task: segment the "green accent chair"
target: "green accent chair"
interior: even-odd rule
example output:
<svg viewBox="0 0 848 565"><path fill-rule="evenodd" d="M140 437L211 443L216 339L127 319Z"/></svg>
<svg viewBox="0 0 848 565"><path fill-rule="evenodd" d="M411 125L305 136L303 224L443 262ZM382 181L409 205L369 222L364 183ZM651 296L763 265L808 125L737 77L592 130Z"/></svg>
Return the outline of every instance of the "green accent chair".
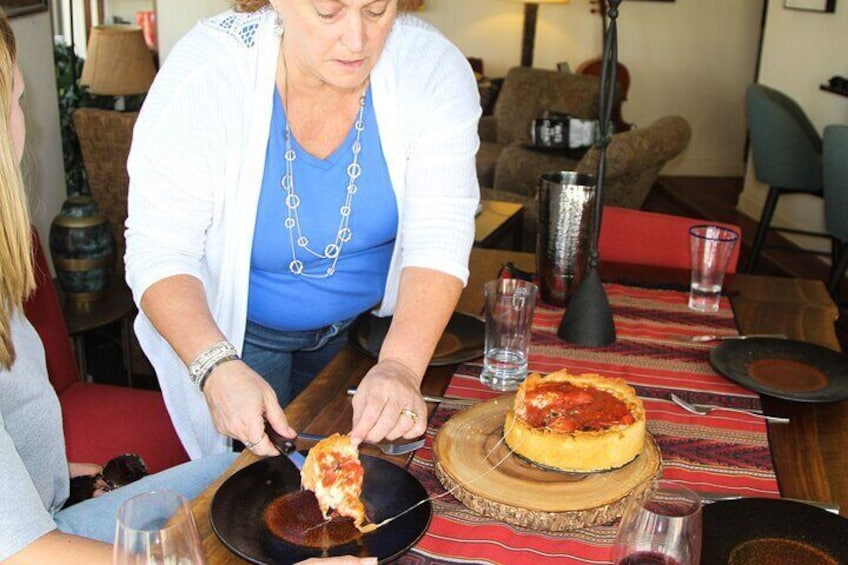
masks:
<svg viewBox="0 0 848 565"><path fill-rule="evenodd" d="M823 138L823 177L826 225L828 233L838 242L827 290L836 301L839 296L839 290L848 265L848 125L830 125L825 128Z"/></svg>
<svg viewBox="0 0 848 565"><path fill-rule="evenodd" d="M746 271L751 272L755 269L769 229L816 236L826 235L820 233L783 228L769 228L780 195L794 193L806 193L823 196L822 165L822 139L804 112L794 100L777 90L756 83L749 86L746 93L746 102L749 134L756 179L770 187L759 221Z"/></svg>

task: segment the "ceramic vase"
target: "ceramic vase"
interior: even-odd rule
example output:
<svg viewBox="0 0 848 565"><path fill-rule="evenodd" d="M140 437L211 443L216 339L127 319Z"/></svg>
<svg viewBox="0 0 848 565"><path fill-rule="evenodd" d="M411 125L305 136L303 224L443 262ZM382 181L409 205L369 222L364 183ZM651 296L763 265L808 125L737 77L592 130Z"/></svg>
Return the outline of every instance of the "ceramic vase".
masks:
<svg viewBox="0 0 848 565"><path fill-rule="evenodd" d="M52 222L49 239L49 245L58 280L68 300L79 302L93 301L102 297L108 284L115 260L115 245L108 222L101 214L94 200L89 196L75 194L68 198L63 204L60 212Z"/></svg>

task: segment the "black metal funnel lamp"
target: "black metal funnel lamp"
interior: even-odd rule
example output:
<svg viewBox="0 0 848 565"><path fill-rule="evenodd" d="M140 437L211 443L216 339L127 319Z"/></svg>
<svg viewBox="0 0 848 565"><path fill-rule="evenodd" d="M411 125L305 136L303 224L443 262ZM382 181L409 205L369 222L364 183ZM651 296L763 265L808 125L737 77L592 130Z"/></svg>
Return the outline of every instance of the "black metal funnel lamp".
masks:
<svg viewBox="0 0 848 565"><path fill-rule="evenodd" d="M589 258L585 276L569 300L557 333L562 340L579 345L591 347L599 347L609 345L615 342L616 338L611 308L598 272L599 255L598 246L602 217L606 163L606 152L611 136L610 121L613 104L615 97L617 53L617 24L618 8L622 0L606 0L608 4L607 13L609 20L604 39L604 48L600 81L600 100L599 133L595 144L599 151L596 194L593 228L590 240Z"/></svg>

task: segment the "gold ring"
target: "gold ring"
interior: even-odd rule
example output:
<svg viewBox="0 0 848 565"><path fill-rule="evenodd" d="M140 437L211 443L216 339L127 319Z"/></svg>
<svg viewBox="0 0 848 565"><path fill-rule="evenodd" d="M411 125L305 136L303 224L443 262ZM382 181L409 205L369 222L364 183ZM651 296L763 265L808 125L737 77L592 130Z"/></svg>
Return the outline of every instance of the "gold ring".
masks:
<svg viewBox="0 0 848 565"><path fill-rule="evenodd" d="M413 422L417 424L419 420L419 416L416 412L409 408L404 407L401 411L401 415L404 415L409 417Z"/></svg>
<svg viewBox="0 0 848 565"><path fill-rule="evenodd" d="M263 435L255 441L248 441L244 442L245 447L249 450L252 450L257 444L261 442L264 437L264 432Z"/></svg>

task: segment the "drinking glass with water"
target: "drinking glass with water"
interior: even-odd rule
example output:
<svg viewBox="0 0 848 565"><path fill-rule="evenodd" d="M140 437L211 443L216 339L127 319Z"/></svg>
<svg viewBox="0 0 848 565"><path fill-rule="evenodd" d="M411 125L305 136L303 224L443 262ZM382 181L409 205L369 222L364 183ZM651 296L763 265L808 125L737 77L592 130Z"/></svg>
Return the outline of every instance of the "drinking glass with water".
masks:
<svg viewBox="0 0 848 565"><path fill-rule="evenodd" d="M689 229L690 239L691 263L692 268L689 304L690 309L705 312L711 312L718 311L721 291L724 277L735 246L739 236L735 231L722 227L711 225L696 225Z"/></svg>
<svg viewBox="0 0 848 565"><path fill-rule="evenodd" d="M482 383L496 390L507 391L515 390L527 375L529 350L533 315L538 291L536 285L528 281L516 279L499 279L487 282L484 287L485 299L485 327L484 364L480 379Z"/></svg>

